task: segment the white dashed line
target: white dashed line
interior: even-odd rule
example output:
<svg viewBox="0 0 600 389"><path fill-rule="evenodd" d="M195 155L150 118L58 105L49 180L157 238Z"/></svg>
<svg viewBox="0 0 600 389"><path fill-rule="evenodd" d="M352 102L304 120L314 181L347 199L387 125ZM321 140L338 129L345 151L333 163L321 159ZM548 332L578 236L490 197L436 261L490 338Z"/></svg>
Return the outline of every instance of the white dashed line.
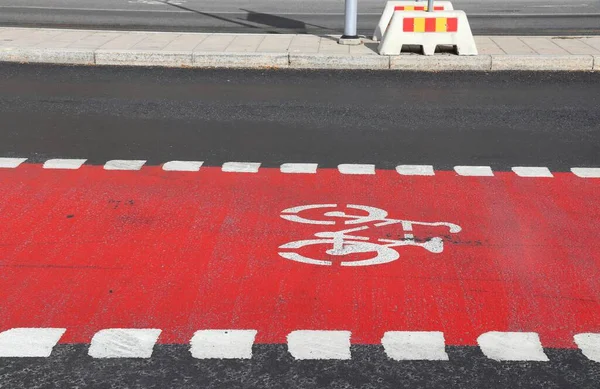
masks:
<svg viewBox="0 0 600 389"><path fill-rule="evenodd" d="M0 168L15 168L27 160L27 158L0 158Z"/></svg>
<svg viewBox="0 0 600 389"><path fill-rule="evenodd" d="M588 333L582 333L574 336L574 340L577 345L582 352L584 356L591 360L596 362L600 362L600 334Z"/></svg>
<svg viewBox="0 0 600 389"><path fill-rule="evenodd" d="M514 173L521 177L532 177L539 178L546 177L550 178L554 176L547 167L513 167L512 170Z"/></svg>
<svg viewBox="0 0 600 389"><path fill-rule="evenodd" d="M53 348L58 342L67 329L62 328L13 328L0 333L0 357L48 357L51 355Z"/></svg>
<svg viewBox="0 0 600 389"><path fill-rule="evenodd" d="M222 165L222 171L225 172L253 173L257 173L262 163L239 162L227 162Z"/></svg>
<svg viewBox="0 0 600 389"><path fill-rule="evenodd" d="M455 166L454 170L458 174L462 176L475 176L486 177L495 176L490 166Z"/></svg>
<svg viewBox="0 0 600 389"><path fill-rule="evenodd" d="M600 178L600 168L571 168L571 172L577 176L583 178Z"/></svg>
<svg viewBox="0 0 600 389"><path fill-rule="evenodd" d="M129 171L136 171L141 169L146 162L145 160L112 160L107 162L104 166L105 171L106 170Z"/></svg>
<svg viewBox="0 0 600 389"><path fill-rule="evenodd" d="M435 174L433 166L429 165L400 165L396 167L396 170L399 174L404 175L429 176L434 176Z"/></svg>
<svg viewBox="0 0 600 389"><path fill-rule="evenodd" d="M477 341L484 355L489 358L498 361L547 361L549 360L544 351L537 333L515 332L487 332L478 337Z"/></svg>
<svg viewBox="0 0 600 389"><path fill-rule="evenodd" d="M202 165L203 165L203 161L172 161L165 163L161 168L165 171L176 171L195 172L199 171Z"/></svg>
<svg viewBox="0 0 600 389"><path fill-rule="evenodd" d="M199 359L248 359L252 358L252 348L257 332L254 330L202 330L196 332L191 340L191 346L190 351L193 357Z"/></svg>
<svg viewBox="0 0 600 389"><path fill-rule="evenodd" d="M306 173L313 174L317 172L318 164L314 163L286 163L281 165L280 170L283 173Z"/></svg>
<svg viewBox="0 0 600 389"><path fill-rule="evenodd" d="M157 341L161 331L160 329L106 329L97 332L93 337L87 354L94 358L150 358L152 354L154 345Z"/></svg>
<svg viewBox="0 0 600 389"><path fill-rule="evenodd" d="M56 169L75 170L79 169L87 160L85 159L51 159L46 161L43 165L43 169Z"/></svg>
<svg viewBox="0 0 600 389"><path fill-rule="evenodd" d="M450 360L445 350L445 342L443 332L386 332L382 340L382 344L387 355L391 359L399 361L408 360L422 360L443 361Z"/></svg>
<svg viewBox="0 0 600 389"><path fill-rule="evenodd" d="M338 167L339 172L343 174L356 175L375 175L375 165L371 164L339 164Z"/></svg>
<svg viewBox="0 0 600 389"><path fill-rule="evenodd" d="M300 330L291 332L287 337L288 349L291 355L296 359L302 360L321 359L329 359L346 360L351 359L350 344L350 339L351 333L348 331L322 331Z"/></svg>

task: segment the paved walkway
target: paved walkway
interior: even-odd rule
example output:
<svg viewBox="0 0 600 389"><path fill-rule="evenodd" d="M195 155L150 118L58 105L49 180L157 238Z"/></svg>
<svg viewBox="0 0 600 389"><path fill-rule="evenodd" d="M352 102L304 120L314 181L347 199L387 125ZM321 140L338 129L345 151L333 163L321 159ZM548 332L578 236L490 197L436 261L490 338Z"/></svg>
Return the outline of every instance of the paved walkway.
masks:
<svg viewBox="0 0 600 389"><path fill-rule="evenodd" d="M455 55L443 52L430 57L417 54L418 47L408 47L409 52L390 57L377 55L377 43L365 39L365 45L355 46L338 45L336 36L295 35L291 34L214 34L158 32L142 32L21 28L0 28L0 61L96 65L117 65L185 67L286 68L442 70L572 70L584 71L600 70L600 36L564 37L475 36L480 55L471 57Z"/></svg>

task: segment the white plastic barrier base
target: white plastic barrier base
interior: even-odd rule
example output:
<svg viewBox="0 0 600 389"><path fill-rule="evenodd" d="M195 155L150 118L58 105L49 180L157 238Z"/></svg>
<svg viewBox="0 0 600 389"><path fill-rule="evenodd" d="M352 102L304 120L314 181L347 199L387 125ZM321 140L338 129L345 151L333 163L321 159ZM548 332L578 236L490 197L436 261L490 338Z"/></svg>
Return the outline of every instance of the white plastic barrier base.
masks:
<svg viewBox="0 0 600 389"><path fill-rule="evenodd" d="M389 26L379 46L378 50L381 55L399 55L403 45L421 45L425 55L433 55L437 45L451 45L456 46L459 55L477 55L478 53L466 14L462 11L441 11L433 12L411 11L395 11Z"/></svg>
<svg viewBox="0 0 600 389"><path fill-rule="evenodd" d="M382 38L389 25L395 11L427 11L427 0L415 1L405 1L387 1L385 8L373 35L373 40L379 42ZM434 1L434 11L448 11L454 9L450 1Z"/></svg>

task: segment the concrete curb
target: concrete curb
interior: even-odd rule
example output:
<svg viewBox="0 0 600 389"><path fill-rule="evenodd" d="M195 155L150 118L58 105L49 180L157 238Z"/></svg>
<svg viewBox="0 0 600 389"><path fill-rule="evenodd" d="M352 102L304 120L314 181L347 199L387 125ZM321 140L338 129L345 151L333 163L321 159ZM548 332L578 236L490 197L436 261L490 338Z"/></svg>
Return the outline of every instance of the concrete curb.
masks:
<svg viewBox="0 0 600 389"><path fill-rule="evenodd" d="M355 69L378 70L445 71L505 71L512 70L535 71L600 71L600 55L494 55L460 56L448 54L437 54L433 56L425 56L413 54L404 54L397 56L382 56L374 54L318 54L279 52L206 52L180 51L144 50L74 49L0 47L0 62L61 64L70 65L183 67L208 68L276 68L299 69L338 69L342 70Z"/></svg>

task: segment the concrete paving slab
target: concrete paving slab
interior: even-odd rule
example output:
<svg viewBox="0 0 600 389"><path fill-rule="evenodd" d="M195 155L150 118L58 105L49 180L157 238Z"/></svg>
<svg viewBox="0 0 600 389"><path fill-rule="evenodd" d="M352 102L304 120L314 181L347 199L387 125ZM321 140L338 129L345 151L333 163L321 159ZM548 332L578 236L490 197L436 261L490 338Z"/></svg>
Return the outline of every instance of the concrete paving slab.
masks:
<svg viewBox="0 0 600 389"><path fill-rule="evenodd" d="M256 52L287 52L294 37L294 35L267 35L257 48Z"/></svg>
<svg viewBox="0 0 600 389"><path fill-rule="evenodd" d="M350 54L350 45L345 45L339 44L335 38L331 37L322 37L319 44L319 53L326 54Z"/></svg>
<svg viewBox="0 0 600 389"><path fill-rule="evenodd" d="M85 38L76 41L67 47L72 48L82 48L97 49L108 42L122 35L122 33L112 32L97 32Z"/></svg>
<svg viewBox="0 0 600 389"><path fill-rule="evenodd" d="M291 68L308 69L380 69L389 69L389 57L383 56L372 56L336 55L314 54L300 54L290 53L289 58Z"/></svg>
<svg viewBox="0 0 600 389"><path fill-rule="evenodd" d="M194 50L200 52L224 52L225 50L231 43L236 37L236 35L228 34L215 34L208 37L201 42Z"/></svg>
<svg viewBox="0 0 600 389"><path fill-rule="evenodd" d="M126 50L131 48L138 43L146 38L148 35L147 33L135 32L128 32L117 37L107 42L99 47L99 49L114 50Z"/></svg>
<svg viewBox="0 0 600 389"><path fill-rule="evenodd" d="M98 65L113 65L150 66L173 67L188 67L192 66L192 56L191 52L172 52L160 51L160 52L149 50L145 51L139 50L134 51L130 50L106 50L96 50L95 55L95 63Z"/></svg>
<svg viewBox="0 0 600 389"><path fill-rule="evenodd" d="M204 41L208 37L212 34L181 34L177 39L173 41L163 48L163 50L168 51L192 51Z"/></svg>
<svg viewBox="0 0 600 389"><path fill-rule="evenodd" d="M595 36L593 37L583 37L582 36L581 41L594 48L600 50L600 36Z"/></svg>
<svg viewBox="0 0 600 389"><path fill-rule="evenodd" d="M193 67L210 68L218 67L221 68L287 68L289 65L287 53L250 53L248 52L234 53L203 52L195 51L192 57Z"/></svg>
<svg viewBox="0 0 600 389"><path fill-rule="evenodd" d="M492 65L491 70L517 70L546 71L591 71L593 67L593 56L589 55L574 55L564 56L542 55L492 55Z"/></svg>
<svg viewBox="0 0 600 389"><path fill-rule="evenodd" d="M490 38L495 43L507 54L511 55L530 54L537 54L534 50L526 44L518 37L513 37L495 36Z"/></svg>
<svg viewBox="0 0 600 389"><path fill-rule="evenodd" d="M491 55L467 56L462 56L446 54L438 54L431 56L425 56L413 54L401 54L400 56L390 56L390 69L395 70L408 70L431 71L453 71L457 70L464 71L487 71L491 70Z"/></svg>
<svg viewBox="0 0 600 389"><path fill-rule="evenodd" d="M320 37L312 35L295 35L290 45L289 50L290 53L318 53L320 44Z"/></svg>
<svg viewBox="0 0 600 389"><path fill-rule="evenodd" d="M235 37L225 50L225 52L233 52L237 53L242 52L256 52L257 49L264 40L266 36L264 35L242 35Z"/></svg>
<svg viewBox="0 0 600 389"><path fill-rule="evenodd" d="M569 52L553 42L550 38L546 37L524 37L520 39L526 44L534 49L538 54L547 55L569 55Z"/></svg>
<svg viewBox="0 0 600 389"><path fill-rule="evenodd" d="M479 54L483 55L502 54L506 54L504 50L501 49L499 45L494 42L490 37L484 36L476 36L474 37Z"/></svg>
<svg viewBox="0 0 600 389"><path fill-rule="evenodd" d="M553 42L565 50L570 54L579 55L584 55L588 54L591 55L600 55L600 50L593 47L578 39L565 37L556 37L551 39Z"/></svg>
<svg viewBox="0 0 600 389"><path fill-rule="evenodd" d="M170 33L165 33L163 34L149 34L141 41L137 43L130 48L133 50L161 50L174 41L180 36L180 34Z"/></svg>

